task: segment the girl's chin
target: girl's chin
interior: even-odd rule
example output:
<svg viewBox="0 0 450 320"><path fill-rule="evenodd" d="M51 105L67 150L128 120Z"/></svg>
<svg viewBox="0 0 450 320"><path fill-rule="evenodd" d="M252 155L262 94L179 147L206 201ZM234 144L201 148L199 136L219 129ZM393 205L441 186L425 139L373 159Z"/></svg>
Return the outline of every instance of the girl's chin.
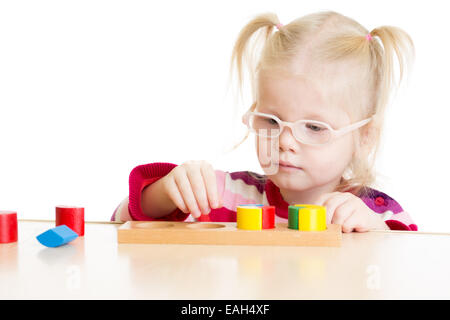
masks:
<svg viewBox="0 0 450 320"><path fill-rule="evenodd" d="M268 177L277 187L281 189L285 189L299 192L304 190L307 189L310 184L304 179L299 179L298 177L292 178L289 177L284 174L280 175L281 174L277 174L272 176L268 176ZM291 177L293 177L292 174Z"/></svg>
<svg viewBox="0 0 450 320"><path fill-rule="evenodd" d="M271 174L266 174L268 178L275 182L276 181L282 184L297 184L301 181L305 181L306 177L303 173L305 173L301 170L297 170L299 171L289 172L279 171L275 173Z"/></svg>

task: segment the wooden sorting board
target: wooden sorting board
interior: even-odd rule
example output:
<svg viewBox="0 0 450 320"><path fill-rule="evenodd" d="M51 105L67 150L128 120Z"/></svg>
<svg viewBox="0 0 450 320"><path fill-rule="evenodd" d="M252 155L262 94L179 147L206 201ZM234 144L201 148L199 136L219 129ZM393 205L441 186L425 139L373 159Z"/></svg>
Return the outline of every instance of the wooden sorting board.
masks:
<svg viewBox="0 0 450 320"><path fill-rule="evenodd" d="M286 246L340 246L342 237L340 225L332 224L327 226L327 230L323 231L300 231L287 228L287 223L278 223L274 229L252 230L245 230L237 229L235 222L180 222L158 221L147 222L143 221L128 221L118 228L117 238L119 243L165 244L195 244L218 245L263 245Z"/></svg>

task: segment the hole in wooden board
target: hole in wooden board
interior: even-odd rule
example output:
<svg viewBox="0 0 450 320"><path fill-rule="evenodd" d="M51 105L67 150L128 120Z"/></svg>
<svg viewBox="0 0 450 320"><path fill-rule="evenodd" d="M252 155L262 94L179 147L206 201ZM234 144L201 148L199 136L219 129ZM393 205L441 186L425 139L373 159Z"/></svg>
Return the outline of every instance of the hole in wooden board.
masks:
<svg viewBox="0 0 450 320"><path fill-rule="evenodd" d="M174 224L169 222L143 222L138 224L134 227L139 228L148 229L152 229L159 228L157 229L169 228L174 226Z"/></svg>
<svg viewBox="0 0 450 320"><path fill-rule="evenodd" d="M208 223L194 223L187 225L188 228L199 229L212 229L223 228L226 226L222 224Z"/></svg>

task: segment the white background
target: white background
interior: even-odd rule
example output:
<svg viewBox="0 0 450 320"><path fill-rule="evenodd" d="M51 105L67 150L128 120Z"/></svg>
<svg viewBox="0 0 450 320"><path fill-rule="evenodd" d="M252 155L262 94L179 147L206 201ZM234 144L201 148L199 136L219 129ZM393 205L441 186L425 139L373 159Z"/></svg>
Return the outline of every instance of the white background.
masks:
<svg viewBox="0 0 450 320"><path fill-rule="evenodd" d="M275 12L284 24L306 14L322 10L333 10L355 19L370 30L381 25L395 25L407 31L413 39L416 47L416 60L411 79L401 90L388 113L382 151L379 156L377 168L380 175L377 187L397 200L412 216L421 231L450 231L450 211L445 204L448 197L448 120L450 112L448 100L449 43L450 25L445 1L429 1L417 3L409 1L221 1L60 1L0 1L0 209L17 210L19 218L54 219L55 205L76 205L85 207L87 220L108 220L118 203L128 195L128 173L137 165L156 161L180 164L186 160L203 159L210 161L216 169L231 171L249 170L261 173L251 137L234 152L223 155L224 151L240 139L245 132L239 122L242 112L248 107L249 97L237 101L234 91L228 87L228 72L232 47L241 28L258 13Z"/></svg>

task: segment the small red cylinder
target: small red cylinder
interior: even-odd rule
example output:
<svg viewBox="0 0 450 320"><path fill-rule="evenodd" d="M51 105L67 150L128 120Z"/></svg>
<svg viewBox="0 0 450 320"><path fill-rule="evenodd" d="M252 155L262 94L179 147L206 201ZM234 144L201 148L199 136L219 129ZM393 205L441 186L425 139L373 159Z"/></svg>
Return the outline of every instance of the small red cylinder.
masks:
<svg viewBox="0 0 450 320"><path fill-rule="evenodd" d="M199 222L211 222L211 220L209 214L205 215L203 214L202 213L198 219Z"/></svg>
<svg viewBox="0 0 450 320"><path fill-rule="evenodd" d="M84 208L80 207L56 206L56 212L55 225L57 226L61 225L65 225L71 229L75 232L80 236L84 236L84 223L85 225L84 216Z"/></svg>
<svg viewBox="0 0 450 320"><path fill-rule="evenodd" d="M275 228L275 206L266 206L262 207L262 229L270 229Z"/></svg>
<svg viewBox="0 0 450 320"><path fill-rule="evenodd" d="M14 211L0 211L0 243L6 243L17 242L18 237L17 218L17 213Z"/></svg>

